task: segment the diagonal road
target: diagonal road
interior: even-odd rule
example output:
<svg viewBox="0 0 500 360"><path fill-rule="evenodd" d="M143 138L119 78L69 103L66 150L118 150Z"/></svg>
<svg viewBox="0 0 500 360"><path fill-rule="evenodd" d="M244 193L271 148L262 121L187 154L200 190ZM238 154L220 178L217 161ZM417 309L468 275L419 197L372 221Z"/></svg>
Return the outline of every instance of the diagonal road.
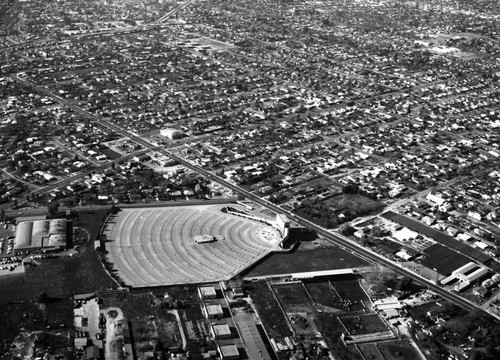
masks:
<svg viewBox="0 0 500 360"><path fill-rule="evenodd" d="M442 297L458 304L469 311L477 310L500 319L500 316L485 311L485 310L455 293L445 290L439 285L409 270L371 250L363 247L350 239L326 229L289 211L287 211L266 200L259 197L233 183L213 174L212 173L169 151L158 147L142 137L123 129L117 125L101 118L52 93L46 88L38 86L17 76L12 76L13 79L28 86L35 90L48 96L58 102L71 108L75 111L141 145L148 150L154 150L175 160L186 167L236 192L245 196L258 204L275 212L285 214L296 223L315 231L329 241L352 253L370 261L387 267L399 274L411 278L417 282L431 289ZM72 182L72 177L64 181Z"/></svg>

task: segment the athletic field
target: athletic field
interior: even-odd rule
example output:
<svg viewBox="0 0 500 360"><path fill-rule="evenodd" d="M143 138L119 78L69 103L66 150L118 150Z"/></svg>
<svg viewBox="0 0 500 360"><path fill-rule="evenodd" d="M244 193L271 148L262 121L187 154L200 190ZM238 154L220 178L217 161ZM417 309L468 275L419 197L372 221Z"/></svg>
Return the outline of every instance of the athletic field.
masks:
<svg viewBox="0 0 500 360"><path fill-rule="evenodd" d="M122 209L108 221L105 231L106 239L107 260L112 263L116 273L123 283L132 287L138 287L210 282L226 280L237 274L279 245L281 238L273 228L265 224L221 212L224 205L208 205L206 206L193 206L153 208L134 208ZM192 238L197 235L221 236L224 238L214 242L197 244Z"/></svg>

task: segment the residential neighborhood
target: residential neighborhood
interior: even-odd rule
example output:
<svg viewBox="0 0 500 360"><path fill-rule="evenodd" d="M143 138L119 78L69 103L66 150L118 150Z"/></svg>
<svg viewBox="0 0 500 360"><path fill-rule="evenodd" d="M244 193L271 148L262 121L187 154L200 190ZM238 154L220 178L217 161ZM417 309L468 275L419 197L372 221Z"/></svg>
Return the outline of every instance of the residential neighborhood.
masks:
<svg viewBox="0 0 500 360"><path fill-rule="evenodd" d="M500 353L500 9L498 1L442 0L235 0L132 0L126 1L0 0L0 305L0 359L60 360L65 359L294 360L361 359L499 359Z"/></svg>

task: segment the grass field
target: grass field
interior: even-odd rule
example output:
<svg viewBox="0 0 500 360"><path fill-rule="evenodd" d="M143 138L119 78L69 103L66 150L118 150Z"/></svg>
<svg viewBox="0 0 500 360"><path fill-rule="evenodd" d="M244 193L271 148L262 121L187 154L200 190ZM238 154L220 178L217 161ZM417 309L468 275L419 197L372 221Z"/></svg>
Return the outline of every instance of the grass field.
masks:
<svg viewBox="0 0 500 360"><path fill-rule="evenodd" d="M293 328L296 335L301 336L301 335L314 337L317 335L317 331L314 325L313 319L309 316L304 316L301 314L287 314L291 325Z"/></svg>
<svg viewBox="0 0 500 360"><path fill-rule="evenodd" d="M271 286L281 304L285 312L308 312L310 313L315 311L315 307L304 287L301 283L289 283L285 284L275 284Z"/></svg>
<svg viewBox="0 0 500 360"><path fill-rule="evenodd" d="M323 336L330 350L332 351L333 355L336 359L349 360L363 360L361 355L354 346L344 346L339 336L346 330L335 315L331 313L323 312L317 315L315 322L316 326Z"/></svg>
<svg viewBox="0 0 500 360"><path fill-rule="evenodd" d="M370 266L367 262L350 253L343 250L338 247L327 248L311 250L300 250L289 253L280 253L272 254L243 275L249 277L292 273L301 272L326 270L335 269L346 269L356 267Z"/></svg>
<svg viewBox="0 0 500 360"><path fill-rule="evenodd" d="M343 303L342 299L340 297L336 292L329 282L319 282L317 283L306 283L304 284L316 305L320 310L327 311L334 311L342 309Z"/></svg>
<svg viewBox="0 0 500 360"><path fill-rule="evenodd" d="M359 215L365 215L370 213L381 208L384 205L359 194L341 194L325 201L326 206L332 206L339 209L345 210L349 210Z"/></svg>
<svg viewBox="0 0 500 360"><path fill-rule="evenodd" d="M363 216L376 213L383 207L382 203L370 199L359 194L342 194L344 193L328 198L322 201L317 201L313 203L304 203L301 207L294 210L298 215L305 217L319 225L324 227L331 228L360 216Z"/></svg>
<svg viewBox="0 0 500 360"><path fill-rule="evenodd" d="M363 356L366 360L385 360L383 356L376 346L376 344L370 343L366 343L362 344L358 344L358 346Z"/></svg>
<svg viewBox="0 0 500 360"><path fill-rule="evenodd" d="M417 351L409 344L405 342L401 341L392 341L388 342L382 342L377 345L386 360L421 360L421 357Z"/></svg>
<svg viewBox="0 0 500 360"><path fill-rule="evenodd" d="M368 301L369 299L367 295L362 288L358 280L339 280L337 281L333 281L331 282L337 292L342 299L349 302L351 311L361 310L365 307L362 301Z"/></svg>
<svg viewBox="0 0 500 360"><path fill-rule="evenodd" d="M258 312L265 328L270 337L281 341L284 337L294 335L290 329L283 313L271 290L265 281L257 281L259 282L254 282L248 285L247 289Z"/></svg>
<svg viewBox="0 0 500 360"><path fill-rule="evenodd" d="M365 314L367 315L351 316L346 316L340 317L340 320L351 335L355 335L368 334L385 331L389 330L387 326L380 317L376 314Z"/></svg>
<svg viewBox="0 0 500 360"><path fill-rule="evenodd" d="M73 221L73 228L78 227L84 229L88 232L91 241L96 239L100 231L108 211L104 209L98 209L100 210L92 211L78 212Z"/></svg>
<svg viewBox="0 0 500 360"><path fill-rule="evenodd" d="M421 321L425 319L428 312L429 312L433 315L441 314L443 315L463 315L467 312L462 308L461 308L447 300L439 300L441 301L428 303L412 307L408 309L409 314L411 315L413 319Z"/></svg>

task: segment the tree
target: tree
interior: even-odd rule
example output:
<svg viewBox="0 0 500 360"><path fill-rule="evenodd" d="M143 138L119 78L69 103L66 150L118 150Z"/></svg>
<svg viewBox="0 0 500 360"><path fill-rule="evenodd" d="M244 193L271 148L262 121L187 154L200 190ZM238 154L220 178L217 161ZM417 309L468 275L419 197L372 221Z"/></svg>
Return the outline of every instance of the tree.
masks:
<svg viewBox="0 0 500 360"><path fill-rule="evenodd" d="M47 207L48 214L50 218L54 218L57 217L59 210L59 203L56 201L49 203Z"/></svg>
<svg viewBox="0 0 500 360"><path fill-rule="evenodd" d="M398 290L403 291L407 291L412 289L413 283L412 279L408 277L402 277L404 278L400 279L396 287L397 289Z"/></svg>
<svg viewBox="0 0 500 360"><path fill-rule="evenodd" d="M44 303L48 303L52 301L52 298L45 292L41 292L37 297L37 302L42 304Z"/></svg>
<svg viewBox="0 0 500 360"><path fill-rule="evenodd" d="M61 200L62 207L63 206L68 207L70 208L74 206L75 206L76 202L75 198L71 197L68 197Z"/></svg>
<svg viewBox="0 0 500 360"><path fill-rule="evenodd" d="M346 236L350 236L350 235L354 234L355 230L355 228L349 224L342 224L339 229L342 235Z"/></svg>
<svg viewBox="0 0 500 360"><path fill-rule="evenodd" d="M0 210L0 220L1 222L5 221L5 211L2 207Z"/></svg>
<svg viewBox="0 0 500 360"><path fill-rule="evenodd" d="M388 231L377 225L374 225L370 231L370 234L374 237L382 237L388 235L389 235L389 231Z"/></svg>
<svg viewBox="0 0 500 360"><path fill-rule="evenodd" d="M359 192L359 185L358 185L354 183L352 183L345 185L342 189L343 193L348 194L355 194Z"/></svg>

